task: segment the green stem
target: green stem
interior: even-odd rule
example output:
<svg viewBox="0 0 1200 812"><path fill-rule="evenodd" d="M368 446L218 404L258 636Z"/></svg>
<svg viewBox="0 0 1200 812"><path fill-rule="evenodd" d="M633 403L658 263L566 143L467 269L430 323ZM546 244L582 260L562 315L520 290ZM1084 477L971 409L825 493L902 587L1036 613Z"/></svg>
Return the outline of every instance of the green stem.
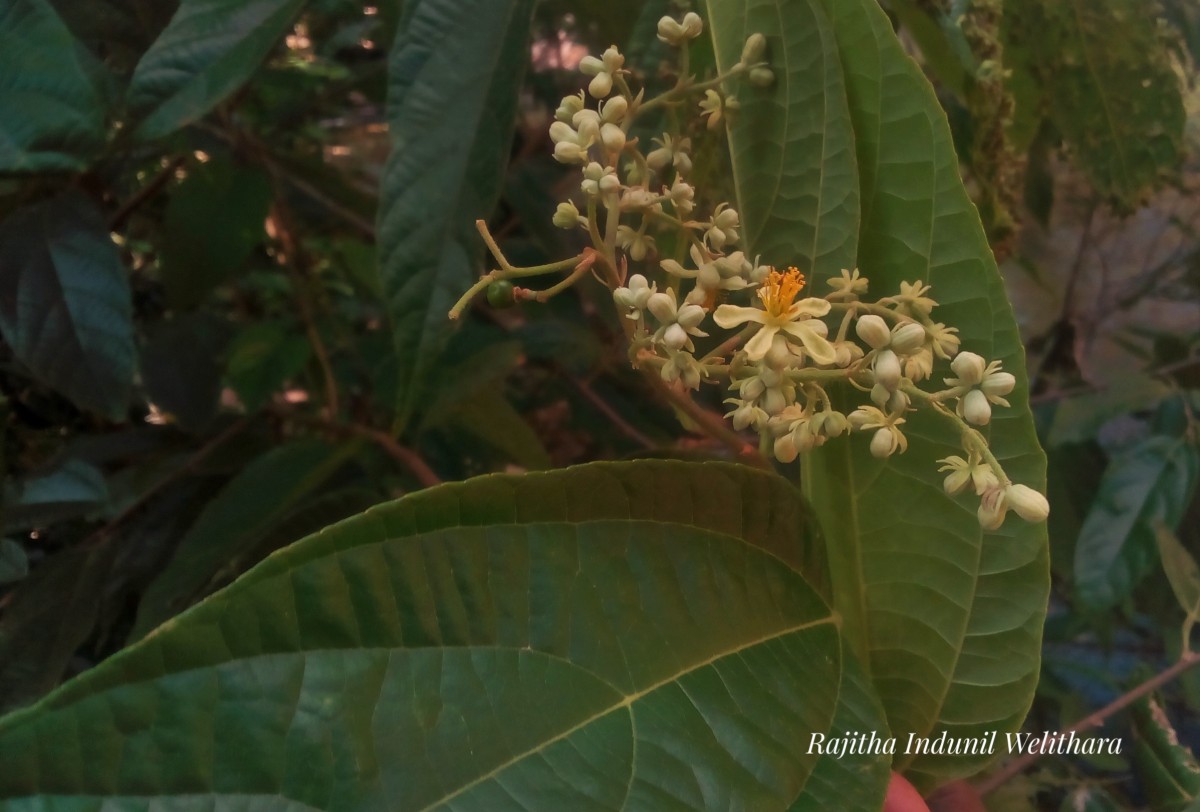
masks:
<svg viewBox="0 0 1200 812"><path fill-rule="evenodd" d="M747 66L743 65L713 79L695 83L690 83L682 76L680 83L671 89L650 100L643 103L638 109L638 113L671 103L687 94L718 87L724 82L758 66Z"/></svg>
<svg viewBox="0 0 1200 812"><path fill-rule="evenodd" d="M992 452L986 440L980 432L965 421L933 395L922 390L911 384L905 383L900 387L911 399L921 401L945 418L956 424L964 440L964 450L977 452L993 471L1002 487L1008 487L1011 482L999 461Z"/></svg>
<svg viewBox="0 0 1200 812"><path fill-rule="evenodd" d="M450 310L448 315L450 319L458 319L476 295L482 292L494 281L505 279L528 277L552 273L576 266L584 259L586 255L582 254L556 262L537 266L519 267L509 265L506 269L493 270L483 276L464 293Z"/></svg>

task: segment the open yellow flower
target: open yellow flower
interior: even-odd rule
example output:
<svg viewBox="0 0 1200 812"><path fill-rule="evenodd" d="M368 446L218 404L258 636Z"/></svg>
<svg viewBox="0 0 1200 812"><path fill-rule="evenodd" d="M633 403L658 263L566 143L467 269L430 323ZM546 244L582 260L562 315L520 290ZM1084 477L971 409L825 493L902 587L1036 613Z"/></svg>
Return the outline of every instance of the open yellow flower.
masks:
<svg viewBox="0 0 1200 812"><path fill-rule="evenodd" d="M803 274L793 266L783 272L771 271L757 292L763 308L745 307L724 304L715 309L714 319L719 326L728 329L750 322L763 325L745 346L749 360L761 360L768 352L776 335L782 333L798 341L817 364L833 364L836 356L834 348L826 339L827 326L817 318L828 313L831 306L827 300L815 298L796 299L806 283Z"/></svg>

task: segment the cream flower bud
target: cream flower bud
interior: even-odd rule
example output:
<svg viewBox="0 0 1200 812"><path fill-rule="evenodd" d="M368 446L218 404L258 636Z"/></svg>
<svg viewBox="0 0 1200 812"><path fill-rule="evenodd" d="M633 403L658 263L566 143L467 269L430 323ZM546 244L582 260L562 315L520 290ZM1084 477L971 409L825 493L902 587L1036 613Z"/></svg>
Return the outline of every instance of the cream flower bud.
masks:
<svg viewBox="0 0 1200 812"><path fill-rule="evenodd" d="M627 286L618 288L613 291L613 299L618 305L629 310L628 317L635 320L641 318L641 312L646 306L650 297L656 292L656 287L649 284L644 276L640 274L634 274L628 278Z"/></svg>
<svg viewBox="0 0 1200 812"><path fill-rule="evenodd" d="M990 398L999 397L1009 394L1013 389L1016 382L1015 378L1011 373L1005 372L994 372L987 375L981 383L980 387L984 394Z"/></svg>
<svg viewBox="0 0 1200 812"><path fill-rule="evenodd" d="M570 141L561 141L555 145L553 158L561 163L582 163L587 157L586 149L581 147L577 144Z"/></svg>
<svg viewBox="0 0 1200 812"><path fill-rule="evenodd" d="M606 98L611 92L613 83L611 75L605 71L597 74L591 81L588 86L588 90L589 94L596 98Z"/></svg>
<svg viewBox="0 0 1200 812"><path fill-rule="evenodd" d="M785 434L775 439L773 446L773 450L776 457L780 462L789 463L793 461L797 458L799 451L796 445L792 431Z"/></svg>
<svg viewBox="0 0 1200 812"><path fill-rule="evenodd" d="M766 40L763 34L757 32L750 35L747 39L744 45L740 61L744 64L753 64L761 61L766 49Z"/></svg>
<svg viewBox="0 0 1200 812"><path fill-rule="evenodd" d="M578 133L578 142L582 145L591 145L599 136L601 123L599 115L595 110L585 109L577 113L573 118L573 123Z"/></svg>
<svg viewBox="0 0 1200 812"><path fill-rule="evenodd" d="M951 368L958 378L962 385L975 386L981 382L986 368L986 361L980 356L971 352L959 352L951 363Z"/></svg>
<svg viewBox="0 0 1200 812"><path fill-rule="evenodd" d="M748 77L751 84L757 87L768 87L774 83L775 76L773 72L770 68L760 66L750 70Z"/></svg>
<svg viewBox="0 0 1200 812"><path fill-rule="evenodd" d="M889 457L897 450L898 444L895 436L892 430L885 427L876 430L872 438L870 445L870 453L877 458L884 459Z"/></svg>
<svg viewBox="0 0 1200 812"><path fill-rule="evenodd" d="M610 172L601 177L597 184L600 195L609 195L616 194L620 189L620 180L614 173Z"/></svg>
<svg viewBox="0 0 1200 812"><path fill-rule="evenodd" d="M625 116L628 108L628 103L624 96L615 96L602 104L600 116L603 122L617 124L621 122Z"/></svg>
<svg viewBox="0 0 1200 812"><path fill-rule="evenodd" d="M684 44L687 40L696 38L703 32L703 24L701 18L694 12L688 12L680 22L671 17L665 16L658 21L657 30L658 39L670 45L677 46Z"/></svg>
<svg viewBox="0 0 1200 812"><path fill-rule="evenodd" d="M552 141L556 144L565 141L575 142L577 137L577 133L573 127L568 123L560 120L557 120L550 125L549 132Z"/></svg>
<svg viewBox="0 0 1200 812"><path fill-rule="evenodd" d="M876 381L884 386L890 391L895 390L899 383L901 376L901 366L898 358L892 350L886 349L879 352L875 359L873 367Z"/></svg>
<svg viewBox="0 0 1200 812"><path fill-rule="evenodd" d="M982 528L986 530L996 530L1002 525L1007 511L1006 492L997 486L986 491L982 496L980 505L977 511L977 518Z"/></svg>
<svg viewBox="0 0 1200 812"><path fill-rule="evenodd" d="M896 326L891 332L891 348L896 352L902 355L907 355L917 351L923 347L926 339L926 332L923 326L914 322Z"/></svg>
<svg viewBox="0 0 1200 812"><path fill-rule="evenodd" d="M555 113L555 117L558 121L566 123L571 122L576 113L582 110L584 106L584 100L581 93L564 97L561 101Z"/></svg>
<svg viewBox="0 0 1200 812"><path fill-rule="evenodd" d="M626 189L620 200L620 208L625 211L643 209L652 206L655 201L655 196L643 187L631 187Z"/></svg>
<svg viewBox="0 0 1200 812"><path fill-rule="evenodd" d="M974 425L981 426L987 425L991 418L991 407L984 393L977 389L972 389L962 399L962 415L966 421Z"/></svg>
<svg viewBox="0 0 1200 812"><path fill-rule="evenodd" d="M881 349L887 346L890 341L891 336L885 321L877 315L865 315L858 318L855 327L858 336L873 349Z"/></svg>
<svg viewBox="0 0 1200 812"><path fill-rule="evenodd" d="M676 304L674 298L667 293L657 292L650 296L647 303L648 308L661 323L674 323L676 315Z"/></svg>
<svg viewBox="0 0 1200 812"><path fill-rule="evenodd" d="M676 323L668 326L663 333L663 343L668 347L674 350L679 350L687 343L688 339L687 332L680 324Z"/></svg>
<svg viewBox="0 0 1200 812"><path fill-rule="evenodd" d="M1025 485L1012 484L1005 491L1005 499L1008 505L1023 519L1030 522L1040 522L1045 520L1049 513L1049 504L1045 496L1037 491Z"/></svg>
<svg viewBox="0 0 1200 812"><path fill-rule="evenodd" d="M559 203L553 216L552 221L556 227L564 229L569 229L578 225L579 219L579 211L573 202L568 201Z"/></svg>
<svg viewBox="0 0 1200 812"><path fill-rule="evenodd" d="M703 22L699 15L694 12L689 12L684 15L681 24L682 30L689 39L694 39L700 35L703 31Z"/></svg>
<svg viewBox="0 0 1200 812"><path fill-rule="evenodd" d="M955 455L939 460L943 464L938 471L950 471L943 483L944 492L952 496L961 493L971 481L972 466L968 461Z"/></svg>
<svg viewBox="0 0 1200 812"><path fill-rule="evenodd" d="M600 139L606 149L612 152L618 152L624 147L626 140L626 135L619 125L610 123L606 123L601 126L600 133Z"/></svg>

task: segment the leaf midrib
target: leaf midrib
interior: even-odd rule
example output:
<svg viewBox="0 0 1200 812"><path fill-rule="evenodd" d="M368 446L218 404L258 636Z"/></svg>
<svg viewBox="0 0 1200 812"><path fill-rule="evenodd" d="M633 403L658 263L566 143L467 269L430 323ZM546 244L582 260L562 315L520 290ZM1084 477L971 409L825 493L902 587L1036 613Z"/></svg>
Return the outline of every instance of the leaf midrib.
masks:
<svg viewBox="0 0 1200 812"><path fill-rule="evenodd" d="M482 775L422 808L421 812L428 812L498 775L508 768L566 738L593 723L624 708L631 708L634 703L659 689L675 683L690 674L754 647L793 634L828 624L836 625L836 617L832 614L824 618L790 626L759 637L732 648L717 653L631 694L625 694L622 699L596 712L556 735L514 756ZM624 694L614 683L591 671L585 672L612 688L618 694ZM538 652L579 669L579 665L557 655ZM631 761L630 787L636 770L636 761ZM506 650L521 650L508 646L491 648Z"/></svg>

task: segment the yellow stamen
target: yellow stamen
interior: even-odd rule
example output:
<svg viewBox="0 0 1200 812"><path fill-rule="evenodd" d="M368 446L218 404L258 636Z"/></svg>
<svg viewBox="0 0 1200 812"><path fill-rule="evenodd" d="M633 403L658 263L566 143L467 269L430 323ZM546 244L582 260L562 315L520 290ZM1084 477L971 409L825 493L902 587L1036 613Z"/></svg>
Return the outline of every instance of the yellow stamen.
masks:
<svg viewBox="0 0 1200 812"><path fill-rule="evenodd" d="M805 277L796 267L792 266L782 273L775 270L771 271L759 289L758 294L769 316L776 318L783 318L791 308L797 296L805 286Z"/></svg>

